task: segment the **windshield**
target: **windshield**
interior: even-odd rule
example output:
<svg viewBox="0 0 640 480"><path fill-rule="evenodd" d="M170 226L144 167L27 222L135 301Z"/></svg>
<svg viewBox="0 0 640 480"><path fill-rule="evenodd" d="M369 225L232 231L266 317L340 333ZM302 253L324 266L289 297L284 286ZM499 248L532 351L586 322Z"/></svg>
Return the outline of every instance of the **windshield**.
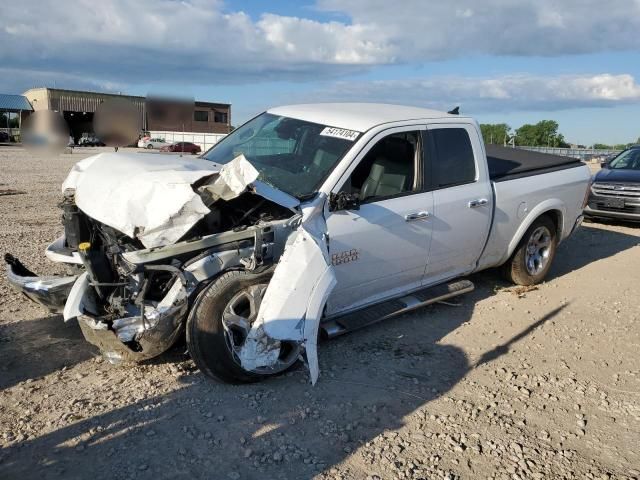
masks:
<svg viewBox="0 0 640 480"><path fill-rule="evenodd" d="M623 169L640 170L640 148L635 148L623 152L612 160L609 164L607 168L614 169Z"/></svg>
<svg viewBox="0 0 640 480"><path fill-rule="evenodd" d="M259 179L287 193L300 199L311 196L316 193L322 182L359 136L358 132L336 128L286 117L263 113L234 131L203 155L204 159L220 164L227 164L242 153L259 173Z"/></svg>

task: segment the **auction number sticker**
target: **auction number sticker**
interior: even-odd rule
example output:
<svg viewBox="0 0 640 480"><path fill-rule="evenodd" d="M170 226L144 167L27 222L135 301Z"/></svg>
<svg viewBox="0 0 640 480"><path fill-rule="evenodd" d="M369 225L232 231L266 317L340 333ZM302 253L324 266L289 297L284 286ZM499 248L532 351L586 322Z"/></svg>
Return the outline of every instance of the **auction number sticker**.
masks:
<svg viewBox="0 0 640 480"><path fill-rule="evenodd" d="M355 141L358 136L360 132L344 129L332 127L325 127L319 135L344 139L350 141Z"/></svg>

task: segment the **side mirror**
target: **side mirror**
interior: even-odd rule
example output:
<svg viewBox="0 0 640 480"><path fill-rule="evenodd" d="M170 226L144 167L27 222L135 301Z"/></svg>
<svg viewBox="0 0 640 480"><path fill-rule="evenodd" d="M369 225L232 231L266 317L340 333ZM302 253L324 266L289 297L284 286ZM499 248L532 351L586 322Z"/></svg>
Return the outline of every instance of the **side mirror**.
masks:
<svg viewBox="0 0 640 480"><path fill-rule="evenodd" d="M342 191L336 194L332 193L330 194L329 203L329 211L355 210L360 210L360 202L359 195Z"/></svg>
<svg viewBox="0 0 640 480"><path fill-rule="evenodd" d="M601 168L604 169L608 168L609 162L607 161L602 161L600 164Z"/></svg>

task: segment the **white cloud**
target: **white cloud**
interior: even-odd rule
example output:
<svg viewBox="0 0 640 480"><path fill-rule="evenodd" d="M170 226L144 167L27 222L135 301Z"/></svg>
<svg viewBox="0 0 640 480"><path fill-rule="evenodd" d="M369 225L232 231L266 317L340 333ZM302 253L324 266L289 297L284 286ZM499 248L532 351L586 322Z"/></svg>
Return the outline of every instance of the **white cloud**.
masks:
<svg viewBox="0 0 640 480"><path fill-rule="evenodd" d="M386 62L391 60L389 48L381 42L376 42L376 29L366 25L347 25L336 22L321 23L310 20L269 14L265 14L257 24L260 36L275 55L279 56L280 60L335 64L364 65Z"/></svg>
<svg viewBox="0 0 640 480"><path fill-rule="evenodd" d="M158 81L189 84L243 83L279 79L329 79L364 70L376 65L427 62L431 60L476 55L556 55L621 50L640 50L640 0L586 0L456 0L406 0L399 2L384 0L317 0L317 9L339 13L342 21L323 21L265 13L256 19L219 0L22 0L7 2L0 11L0 66L16 70L65 75L92 83L127 84ZM487 86L488 91L499 96L501 85Z"/></svg>
<svg viewBox="0 0 640 480"><path fill-rule="evenodd" d="M637 34L640 27L640 0L524 0L449 0L406 0L399 2L384 0L319 0L320 8L348 15L355 24L370 25L377 29L378 38L384 38L397 58L408 61L456 57L473 54L504 55L554 55L599 52L613 50L640 50L640 38Z"/></svg>
<svg viewBox="0 0 640 480"><path fill-rule="evenodd" d="M409 104L444 110L460 105L463 111L470 113L528 110L550 111L586 107L603 107L640 102L640 86L632 76L627 74L617 75L604 74L596 75L565 75L545 77L521 74L489 78L459 77L440 77L424 79L389 80L365 82L333 82L322 89L296 99L298 101L359 101Z"/></svg>
<svg viewBox="0 0 640 480"><path fill-rule="evenodd" d="M60 2L56 0L24 0L3 5L0 19L0 64L7 68L64 72L72 75L85 73L115 81L152 81L160 77L166 81L180 80L191 83L206 83L280 78L315 77L319 72L329 77L364 66L392 61L388 48L368 26L316 21L265 13L256 22L243 12L226 13L221 2L216 0L100 0L80 0Z"/></svg>

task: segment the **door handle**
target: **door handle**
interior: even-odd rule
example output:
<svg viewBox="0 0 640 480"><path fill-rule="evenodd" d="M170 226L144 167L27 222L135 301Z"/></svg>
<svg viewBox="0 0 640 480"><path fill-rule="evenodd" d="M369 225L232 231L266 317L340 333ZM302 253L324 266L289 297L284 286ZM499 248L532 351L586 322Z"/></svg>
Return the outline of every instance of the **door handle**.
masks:
<svg viewBox="0 0 640 480"><path fill-rule="evenodd" d="M480 199L469 201L468 203L468 207L471 208L476 208L482 206L484 206L488 204L488 200L483 198L484 199Z"/></svg>
<svg viewBox="0 0 640 480"><path fill-rule="evenodd" d="M405 217L404 217L406 221L413 221L422 219L426 219L432 215L428 212L424 211L420 212L406 214Z"/></svg>

